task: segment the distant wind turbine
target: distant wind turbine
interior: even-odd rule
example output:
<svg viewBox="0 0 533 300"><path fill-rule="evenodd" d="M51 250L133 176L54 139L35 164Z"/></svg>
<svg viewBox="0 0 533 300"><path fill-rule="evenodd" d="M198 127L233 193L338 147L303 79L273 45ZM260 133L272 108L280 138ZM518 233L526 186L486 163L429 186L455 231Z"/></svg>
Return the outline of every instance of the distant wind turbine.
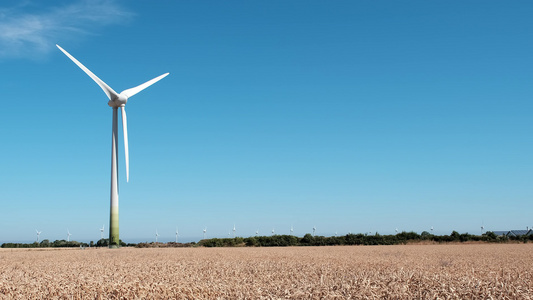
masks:
<svg viewBox="0 0 533 300"><path fill-rule="evenodd" d="M432 234L433 234L433 230L434 230L433 226L431 226L431 230L430 228Z"/></svg>
<svg viewBox="0 0 533 300"><path fill-rule="evenodd" d="M155 235L155 242L157 245L158 241L158 237L159 235L157 230L156 228Z"/></svg>
<svg viewBox="0 0 533 300"><path fill-rule="evenodd" d="M67 242L71 241L70 240L71 233L70 233L68 229L67 230Z"/></svg>
<svg viewBox="0 0 533 300"><path fill-rule="evenodd" d="M150 86L168 75L169 73L163 74L136 87L124 90L119 94L66 51L58 45L56 45L61 51L79 67L100 86L109 99L108 105L113 108L112 139L111 178L110 209L109 248L118 248L119 246L118 189L118 158L117 154L118 150L118 108L120 107L122 115L122 123L124 139L125 157L126 175L127 183L129 180L129 153L128 146L127 119L125 110L125 106L129 98Z"/></svg>
<svg viewBox="0 0 533 300"><path fill-rule="evenodd" d="M291 225L290 232L291 235L293 235L293 230L294 232L293 228L293 225Z"/></svg>
<svg viewBox="0 0 533 300"><path fill-rule="evenodd" d="M41 231L36 230L37 236L37 243L39 243L39 239L40 237Z"/></svg>
<svg viewBox="0 0 533 300"><path fill-rule="evenodd" d="M206 237L206 229L207 231L206 226L203 231L203 239L207 238Z"/></svg>
<svg viewBox="0 0 533 300"><path fill-rule="evenodd" d="M236 228L234 223L233 230L233 238L235 238Z"/></svg>
<svg viewBox="0 0 533 300"><path fill-rule="evenodd" d="M257 236L259 232L257 229L255 235L256 233L256 237Z"/></svg>
<svg viewBox="0 0 533 300"><path fill-rule="evenodd" d="M105 223L100 230L101 234L101 239L103 239L104 227Z"/></svg>
<svg viewBox="0 0 533 300"><path fill-rule="evenodd" d="M315 235L316 227L317 226L313 226L312 231L313 229L313 237Z"/></svg>
<svg viewBox="0 0 533 300"><path fill-rule="evenodd" d="M275 229L272 229L272 235L274 235L275 231Z"/></svg>
<svg viewBox="0 0 533 300"><path fill-rule="evenodd" d="M175 238L175 242L178 243L178 235L179 237L178 227L176 227Z"/></svg>
<svg viewBox="0 0 533 300"><path fill-rule="evenodd" d="M395 228L396 235L398 232L398 228Z"/></svg>

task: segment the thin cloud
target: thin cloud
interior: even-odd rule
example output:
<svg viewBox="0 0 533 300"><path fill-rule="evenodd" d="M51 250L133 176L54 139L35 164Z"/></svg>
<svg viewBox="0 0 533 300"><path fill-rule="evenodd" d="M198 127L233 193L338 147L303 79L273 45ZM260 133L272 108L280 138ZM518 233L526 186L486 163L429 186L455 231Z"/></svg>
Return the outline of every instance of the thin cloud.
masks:
<svg viewBox="0 0 533 300"><path fill-rule="evenodd" d="M103 27L118 23L122 23L132 18L132 13L127 11L112 0L84 0L58 7L37 7L42 4L27 2L22 5L8 8L0 8L0 58L27 56L31 57L44 55L52 50L58 41L82 37L95 34Z"/></svg>

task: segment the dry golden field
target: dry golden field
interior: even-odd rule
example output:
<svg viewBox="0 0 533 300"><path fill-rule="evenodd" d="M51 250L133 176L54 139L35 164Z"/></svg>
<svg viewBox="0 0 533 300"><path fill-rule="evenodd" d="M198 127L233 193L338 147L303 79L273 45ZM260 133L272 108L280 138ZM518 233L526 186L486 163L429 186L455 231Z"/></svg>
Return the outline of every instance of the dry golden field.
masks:
<svg viewBox="0 0 533 300"><path fill-rule="evenodd" d="M460 245L341 246L329 247L245 248L174 248L144 249L124 248L116 250L102 249L14 250L0 249L0 299L156 299L160 298L185 299L276 299L284 298L310 299L391 299L531 299L533 294L533 244L467 244Z"/></svg>

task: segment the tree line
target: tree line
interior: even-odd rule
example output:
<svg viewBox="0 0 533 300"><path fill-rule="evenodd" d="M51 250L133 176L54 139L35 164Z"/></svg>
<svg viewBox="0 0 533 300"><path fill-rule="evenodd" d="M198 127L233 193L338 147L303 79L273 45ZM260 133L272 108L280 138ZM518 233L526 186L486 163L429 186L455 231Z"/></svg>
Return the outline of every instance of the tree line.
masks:
<svg viewBox="0 0 533 300"><path fill-rule="evenodd" d="M413 242L430 241L440 243L477 241L495 243L503 243L511 241L526 242L533 241L533 235L513 236L498 236L490 231L480 235L476 235L454 231L449 235L434 235L426 231L420 234L413 232L403 232L393 235L380 235L377 231L374 235L362 234L349 234L342 236L315 236L308 233L302 237L290 235L254 236L245 238L241 237L229 238L214 238L201 240L197 243L193 242L189 243L176 243L172 242L166 243L126 243L120 240L120 247L136 247L140 248L153 247L195 247L199 246L208 247L272 247L295 246L323 246L346 245L390 245L405 244L409 242ZM3 248L37 248L90 247L109 247L109 239L101 239L95 243L93 241L86 243L74 241L58 240L51 242L45 239L39 243L35 242L31 243L5 243L0 246Z"/></svg>
<svg viewBox="0 0 533 300"><path fill-rule="evenodd" d="M404 244L411 242L431 241L439 243L479 241L485 242L500 243L511 241L517 241L524 242L533 241L533 236L510 237L506 236L498 236L492 232L487 232L481 235L474 235L466 233L460 234L455 230L449 235L434 235L425 231L420 234L413 232L403 232L393 235L381 235L377 233L373 235L361 234L349 234L342 236L332 236L328 237L322 236L314 236L308 233L302 237L290 235L257 236L244 238L240 237L232 238L217 238L201 240L197 245L207 247L233 247L238 246L261 247L303 246L323 246L346 245L391 245Z"/></svg>

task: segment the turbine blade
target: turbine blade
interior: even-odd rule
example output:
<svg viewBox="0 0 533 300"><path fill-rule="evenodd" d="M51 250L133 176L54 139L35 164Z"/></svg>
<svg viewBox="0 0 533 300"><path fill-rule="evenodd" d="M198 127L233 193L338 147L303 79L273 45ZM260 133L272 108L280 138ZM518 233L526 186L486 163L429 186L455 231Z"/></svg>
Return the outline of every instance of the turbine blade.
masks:
<svg viewBox="0 0 533 300"><path fill-rule="evenodd" d="M129 182L129 153L128 142L127 123L127 119L126 115L125 108L124 106L121 107L122 117L123 132L124 138L125 158L126 172L127 178L127 182Z"/></svg>
<svg viewBox="0 0 533 300"><path fill-rule="evenodd" d="M146 88L160 80L169 75L169 73L165 73L155 78L140 85L133 88L128 89L121 92L121 94L124 94L127 98L131 97Z"/></svg>
<svg viewBox="0 0 533 300"><path fill-rule="evenodd" d="M62 48L58 45L56 44L57 47L79 67L90 77L99 85L106 94L110 100L115 98L119 95L110 87L87 68L82 64L75 58Z"/></svg>

